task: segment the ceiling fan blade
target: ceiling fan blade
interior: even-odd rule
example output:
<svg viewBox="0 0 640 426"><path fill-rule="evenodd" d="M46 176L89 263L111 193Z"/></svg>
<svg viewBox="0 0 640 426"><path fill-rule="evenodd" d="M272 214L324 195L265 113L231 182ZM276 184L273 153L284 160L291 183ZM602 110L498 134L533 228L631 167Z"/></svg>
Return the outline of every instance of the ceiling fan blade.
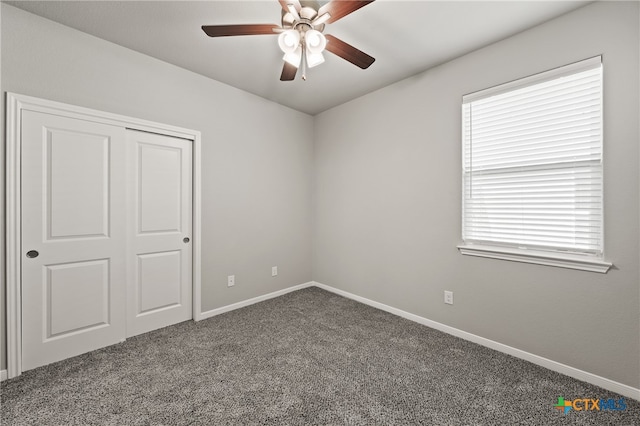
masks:
<svg viewBox="0 0 640 426"><path fill-rule="evenodd" d="M297 72L298 68L288 62L284 61L284 64L280 79L282 81L290 81L294 80Z"/></svg>
<svg viewBox="0 0 640 426"><path fill-rule="evenodd" d="M332 23L357 10L373 2L375 0L333 0L323 6L318 11L318 16L321 16L326 13L330 13L330 18L325 22ZM288 0L281 0L286 1Z"/></svg>
<svg viewBox="0 0 640 426"><path fill-rule="evenodd" d="M299 12L300 11L302 7L299 0L279 0L279 2L282 8L285 12L289 12L288 4L292 4L294 6L295 10Z"/></svg>
<svg viewBox="0 0 640 426"><path fill-rule="evenodd" d="M327 43L326 50L342 58L363 69L368 68L376 59L332 35L326 35Z"/></svg>
<svg viewBox="0 0 640 426"><path fill-rule="evenodd" d="M311 22L312 26L317 26L322 24L326 22L330 19L331 15L328 13L326 13L322 15L317 15L317 17Z"/></svg>
<svg viewBox="0 0 640 426"><path fill-rule="evenodd" d="M276 34L275 30L281 28L277 25L269 24L247 24L245 25L203 25L202 28L207 35L211 37L235 36L246 35Z"/></svg>

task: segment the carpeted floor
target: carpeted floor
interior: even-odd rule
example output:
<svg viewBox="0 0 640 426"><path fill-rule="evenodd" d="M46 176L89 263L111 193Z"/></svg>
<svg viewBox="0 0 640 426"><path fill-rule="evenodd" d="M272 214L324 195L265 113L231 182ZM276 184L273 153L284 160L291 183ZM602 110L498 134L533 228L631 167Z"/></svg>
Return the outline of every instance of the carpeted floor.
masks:
<svg viewBox="0 0 640 426"><path fill-rule="evenodd" d="M200 322L187 322L126 340L127 342L24 373L18 378L1 383L1 425L264 425L403 425L408 424L441 425L640 425L640 403L625 397L625 411L570 411L566 414L554 408L559 396L569 400L580 398L621 399L619 395L443 333L316 288L308 288Z"/></svg>

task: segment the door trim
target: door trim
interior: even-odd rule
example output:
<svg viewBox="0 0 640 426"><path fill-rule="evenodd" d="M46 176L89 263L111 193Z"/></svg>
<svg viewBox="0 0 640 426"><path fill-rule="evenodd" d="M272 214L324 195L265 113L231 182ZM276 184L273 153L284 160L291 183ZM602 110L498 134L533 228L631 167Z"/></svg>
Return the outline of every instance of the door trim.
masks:
<svg viewBox="0 0 640 426"><path fill-rule="evenodd" d="M192 312L194 321L202 320L201 300L201 133L198 131L96 110L28 96L7 92L6 111L6 204L5 214L6 238L6 284L7 346L7 374L9 379L18 376L22 373L22 343L21 334L22 330L21 311L21 209L21 119L23 110L28 110L117 126L130 129L166 135L191 140L193 144L192 157L193 188L192 209L193 220L192 257Z"/></svg>

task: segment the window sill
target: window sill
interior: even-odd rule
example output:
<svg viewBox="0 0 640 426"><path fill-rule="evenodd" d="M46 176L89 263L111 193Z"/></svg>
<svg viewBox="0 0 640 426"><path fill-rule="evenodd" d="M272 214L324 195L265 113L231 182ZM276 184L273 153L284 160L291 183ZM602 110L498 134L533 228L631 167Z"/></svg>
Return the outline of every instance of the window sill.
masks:
<svg viewBox="0 0 640 426"><path fill-rule="evenodd" d="M457 246L461 254L482 257L513 261L566 268L601 273L606 273L613 265L602 260L575 255L552 253L522 249L516 249L478 245L462 245Z"/></svg>

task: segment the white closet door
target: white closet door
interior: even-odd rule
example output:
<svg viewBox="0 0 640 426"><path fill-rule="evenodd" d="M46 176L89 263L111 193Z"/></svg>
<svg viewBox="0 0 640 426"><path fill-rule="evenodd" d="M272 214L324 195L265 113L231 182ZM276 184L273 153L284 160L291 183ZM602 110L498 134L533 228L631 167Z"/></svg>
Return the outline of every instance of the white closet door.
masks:
<svg viewBox="0 0 640 426"><path fill-rule="evenodd" d="M126 272L122 250L126 243L125 224L125 154L126 132L123 128L24 110L21 127L22 135L22 323L23 371L119 342L125 338L125 320Z"/></svg>
<svg viewBox="0 0 640 426"><path fill-rule="evenodd" d="M128 259L127 336L132 336L187 320L192 318L192 200L192 142L184 139L130 130L127 134L129 155L128 180L129 201Z"/></svg>

